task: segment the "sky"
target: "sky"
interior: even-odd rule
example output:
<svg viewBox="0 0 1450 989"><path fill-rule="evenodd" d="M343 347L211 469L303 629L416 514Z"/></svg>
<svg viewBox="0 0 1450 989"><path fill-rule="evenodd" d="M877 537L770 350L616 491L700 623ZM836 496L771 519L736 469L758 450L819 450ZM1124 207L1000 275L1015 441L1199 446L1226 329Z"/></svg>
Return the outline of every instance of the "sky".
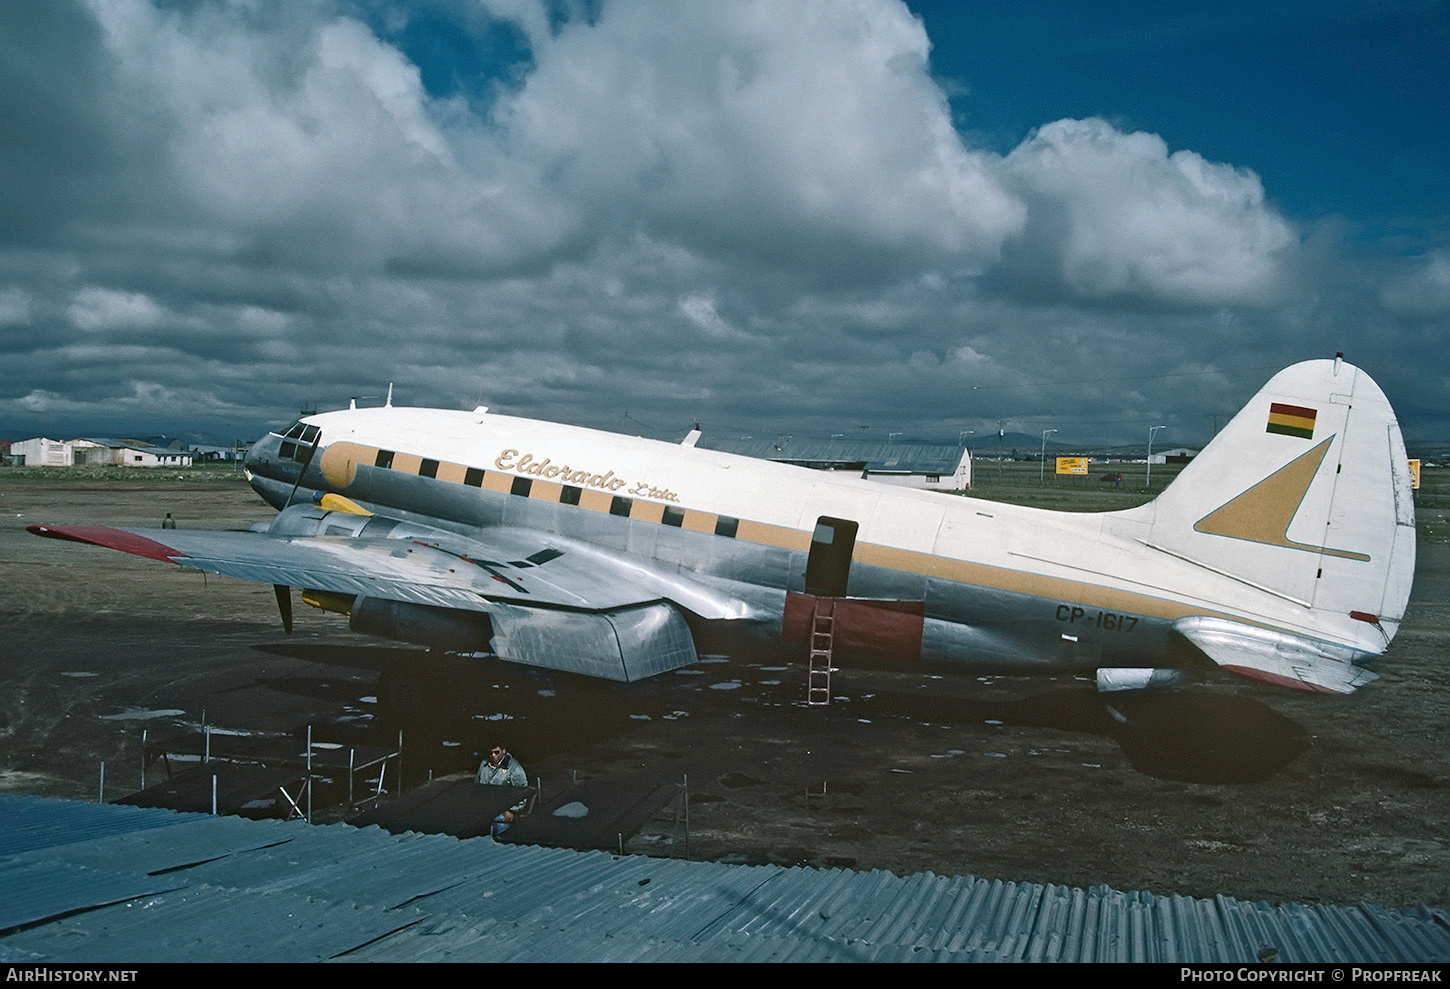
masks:
<svg viewBox="0 0 1450 989"><path fill-rule="evenodd" d="M1450 441L1450 10L1439 0L1122 3L823 0L12 0L0 6L0 347L0 437L186 434L248 440L308 409L379 403L493 410L676 440L698 421L709 435L854 436L948 442L1009 430L1069 445L1141 444L1158 425L1157 445L1199 446L1280 367L1341 352L1384 387L1412 444Z"/></svg>

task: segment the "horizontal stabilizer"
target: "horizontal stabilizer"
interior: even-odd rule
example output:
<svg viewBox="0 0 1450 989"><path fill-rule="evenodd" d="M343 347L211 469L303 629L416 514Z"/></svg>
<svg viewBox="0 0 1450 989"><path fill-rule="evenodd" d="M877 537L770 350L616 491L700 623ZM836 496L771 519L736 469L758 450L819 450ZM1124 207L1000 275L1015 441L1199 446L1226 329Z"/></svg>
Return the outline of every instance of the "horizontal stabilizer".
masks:
<svg viewBox="0 0 1450 989"><path fill-rule="evenodd" d="M1344 647L1212 617L1195 616L1180 619L1174 623L1174 628L1221 667L1247 677L1276 685L1314 692L1347 694L1377 679L1377 675L1355 664L1356 660L1367 656Z"/></svg>

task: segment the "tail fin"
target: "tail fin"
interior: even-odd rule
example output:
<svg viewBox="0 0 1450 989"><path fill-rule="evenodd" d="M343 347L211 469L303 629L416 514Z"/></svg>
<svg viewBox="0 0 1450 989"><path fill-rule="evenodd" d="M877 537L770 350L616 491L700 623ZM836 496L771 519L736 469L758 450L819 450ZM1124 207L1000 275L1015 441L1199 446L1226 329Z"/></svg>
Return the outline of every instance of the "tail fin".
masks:
<svg viewBox="0 0 1450 989"><path fill-rule="evenodd" d="M1347 692L1375 677L1354 665L1384 650L1401 623L1411 588L1415 553L1414 511L1407 459L1396 417L1382 391L1364 371L1337 359L1300 363L1277 374L1153 503L1138 510L1150 521L1150 545L1234 579L1257 592L1246 595L1245 622L1208 616L1180 619L1177 629L1219 664L1256 678L1314 690Z"/></svg>

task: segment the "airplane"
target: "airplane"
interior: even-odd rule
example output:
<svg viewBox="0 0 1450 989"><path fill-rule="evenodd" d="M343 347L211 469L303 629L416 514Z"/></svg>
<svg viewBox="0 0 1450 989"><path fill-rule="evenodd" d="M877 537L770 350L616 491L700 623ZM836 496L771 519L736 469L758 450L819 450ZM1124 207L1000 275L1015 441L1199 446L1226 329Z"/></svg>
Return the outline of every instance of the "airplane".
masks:
<svg viewBox="0 0 1450 989"><path fill-rule="evenodd" d="M1364 664L1387 649L1403 618L1415 566L1414 512L1406 452L1391 405L1370 376L1339 357L1296 364L1274 376L1159 496L1138 508L1100 513L1057 512L900 487L700 448L696 429L679 444L491 413L385 406L310 414L256 442L244 463L251 486L280 512L247 532L30 525L34 534L106 547L210 573L273 584L289 633L292 587L310 604L348 616L351 629L431 647L618 681L633 681L689 666L702 655L779 645L810 655L810 702L829 702L829 664L847 659L894 669L947 668L997 675L1067 674L1093 677L1102 692L1171 686L1219 668L1270 684L1342 695L1378 678Z"/></svg>

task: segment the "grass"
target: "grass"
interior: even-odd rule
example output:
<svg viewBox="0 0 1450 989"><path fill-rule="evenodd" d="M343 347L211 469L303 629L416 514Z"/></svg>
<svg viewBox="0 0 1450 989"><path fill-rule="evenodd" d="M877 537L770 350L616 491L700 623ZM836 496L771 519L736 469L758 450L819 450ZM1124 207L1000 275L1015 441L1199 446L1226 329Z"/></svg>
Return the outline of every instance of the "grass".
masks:
<svg viewBox="0 0 1450 989"><path fill-rule="evenodd" d="M1109 511L1130 508L1151 501L1181 470L1183 465L1153 465L1150 478L1146 465L1126 463L1093 464L1088 475L1056 475L1050 458L1045 472L1036 462L1001 462L978 460L973 463L973 485L968 497L1053 510L1087 512ZM1102 481L1102 476L1121 473L1122 484Z"/></svg>
<svg viewBox="0 0 1450 989"><path fill-rule="evenodd" d="M246 483L242 465L238 462L217 462L200 464L189 467L164 467L142 468L107 465L68 467L0 467L0 484L10 483L23 484L28 483L57 484L93 482L150 484L174 482L236 484L242 485Z"/></svg>

